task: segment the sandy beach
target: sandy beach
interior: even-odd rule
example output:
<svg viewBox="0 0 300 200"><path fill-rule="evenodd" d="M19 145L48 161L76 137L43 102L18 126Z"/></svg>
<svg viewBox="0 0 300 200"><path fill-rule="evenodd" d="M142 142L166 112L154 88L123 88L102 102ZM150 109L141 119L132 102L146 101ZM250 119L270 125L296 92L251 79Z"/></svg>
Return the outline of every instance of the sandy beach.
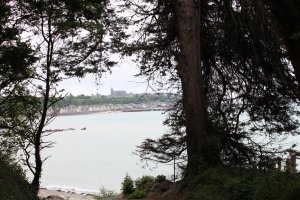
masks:
<svg viewBox="0 0 300 200"><path fill-rule="evenodd" d="M83 194L85 193L79 194L71 192L66 192L59 190L52 190L41 188L39 191L39 197L43 200L43 199L47 199L47 197L51 197L49 196L55 197L53 196L62 198L65 200L94 200L96 199L91 196L93 195L87 194ZM109 200L123 200L123 199L120 194L115 197L113 197ZM51 198L49 199L51 200Z"/></svg>
<svg viewBox="0 0 300 200"><path fill-rule="evenodd" d="M63 198L65 200L94 200L94 199L91 195L85 194L78 194L70 192L66 192L54 190L42 189L40 189L39 192L39 197L42 199L46 198L50 196L57 196Z"/></svg>

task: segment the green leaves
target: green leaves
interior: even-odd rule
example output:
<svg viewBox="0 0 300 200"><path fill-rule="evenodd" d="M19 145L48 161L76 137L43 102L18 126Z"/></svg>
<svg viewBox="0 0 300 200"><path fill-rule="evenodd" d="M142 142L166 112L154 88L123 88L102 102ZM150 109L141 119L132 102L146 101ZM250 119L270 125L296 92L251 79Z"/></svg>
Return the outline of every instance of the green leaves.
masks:
<svg viewBox="0 0 300 200"><path fill-rule="evenodd" d="M122 188L121 190L123 195L126 196L132 194L134 191L134 183L132 179L129 175L126 175L126 176L123 181L122 184Z"/></svg>
<svg viewBox="0 0 300 200"><path fill-rule="evenodd" d="M0 65L2 69L1 69L3 73L2 74L5 75L4 73L11 73L10 75L18 78L25 77L29 77L31 73L30 65L31 65L35 62L36 58L32 55L33 53L31 48L27 44L19 42L16 43L18 44L11 46L3 46L5 45L0 46L1 57L0 58Z"/></svg>

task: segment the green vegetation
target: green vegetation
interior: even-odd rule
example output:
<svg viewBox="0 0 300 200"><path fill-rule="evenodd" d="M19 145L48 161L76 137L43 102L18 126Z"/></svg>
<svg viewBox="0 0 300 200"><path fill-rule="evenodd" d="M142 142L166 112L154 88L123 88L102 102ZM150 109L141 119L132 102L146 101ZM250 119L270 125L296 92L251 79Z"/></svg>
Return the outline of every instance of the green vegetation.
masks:
<svg viewBox="0 0 300 200"><path fill-rule="evenodd" d="M13 163L6 157L2 155L0 155L0 200L37 200L37 198L32 190L30 185L27 181L25 177L25 173L24 172L18 164Z"/></svg>
<svg viewBox="0 0 300 200"><path fill-rule="evenodd" d="M300 199L300 174L276 171L269 171L254 169L233 168L220 166L214 168L206 169L196 176L190 179L185 179L176 183L172 186L165 187L164 184L159 184L160 178L156 178L149 176L144 176L133 181L128 175L125 179L130 179L131 183L135 183L133 188L131 184L131 193L125 195L123 192L123 196L127 199L137 199L146 197L152 199L157 199L200 200L293 200Z"/></svg>
<svg viewBox="0 0 300 200"><path fill-rule="evenodd" d="M138 199L146 197L147 194L145 190L143 190L135 189L132 194L130 194L125 198L130 199Z"/></svg>
<svg viewBox="0 0 300 200"><path fill-rule="evenodd" d="M155 180L159 183L162 182L166 181L166 176L164 175L158 175Z"/></svg>
<svg viewBox="0 0 300 200"><path fill-rule="evenodd" d="M136 94L132 96L117 97L105 96L87 96L83 95L75 96L71 95L67 96L61 101L57 104L63 107L68 106L74 105L76 106L89 105L93 105L114 104L137 104L148 103L156 101L160 102L164 102L168 103L178 99L178 95L169 93L165 94Z"/></svg>
<svg viewBox="0 0 300 200"><path fill-rule="evenodd" d="M100 193L96 195L93 195L93 198L97 200L107 200L111 198L116 196L115 192L111 190L108 190L103 187L100 188Z"/></svg>
<svg viewBox="0 0 300 200"><path fill-rule="evenodd" d="M117 42L117 34L123 34L123 30L113 31L117 26L112 20L115 16L112 9L107 10L107 3L81 0L39 1L26 0L22 1L10 0L0 1L0 109L0 134L7 136L18 138L18 143L14 143L23 151L24 156L20 159L25 162L33 176L31 184L37 194L39 189L44 159L41 150L52 146L51 142L45 142L44 137L50 134L44 129L54 118L58 112L56 103L64 97L65 93L57 88L59 82L65 78L82 77L88 73L103 73L116 64L108 54L113 47L103 40L106 30L111 30L110 35ZM14 106L12 97L19 97L22 107ZM31 95L39 97L40 101L30 102L27 97ZM30 114L27 113L30 108Z"/></svg>
<svg viewBox="0 0 300 200"><path fill-rule="evenodd" d="M159 175L155 178L156 177L146 175L133 181L131 177L127 175L122 183L122 192L123 196L127 199L137 199L142 198L147 196L147 194L151 191L149 191L152 185L156 183L160 183L166 181L166 177L163 175Z"/></svg>
<svg viewBox="0 0 300 200"><path fill-rule="evenodd" d="M134 191L134 183L132 179L129 175L126 175L123 182L122 183L122 187L121 189L122 193L125 197L133 193Z"/></svg>
<svg viewBox="0 0 300 200"><path fill-rule="evenodd" d="M146 190L147 184L150 183L154 182L155 180L156 179L152 176L142 176L142 177L135 180L135 185L136 189L141 190Z"/></svg>
<svg viewBox="0 0 300 200"><path fill-rule="evenodd" d="M239 199L248 200L291 200L300 199L300 192L299 188L300 184L300 174L293 174L285 172L279 172L275 171L271 172L267 172L259 170L242 169L234 168L226 168L220 167L206 170L193 179L192 181L188 183L194 189L190 193L187 199L195 200L199 199L204 200L241 200Z"/></svg>

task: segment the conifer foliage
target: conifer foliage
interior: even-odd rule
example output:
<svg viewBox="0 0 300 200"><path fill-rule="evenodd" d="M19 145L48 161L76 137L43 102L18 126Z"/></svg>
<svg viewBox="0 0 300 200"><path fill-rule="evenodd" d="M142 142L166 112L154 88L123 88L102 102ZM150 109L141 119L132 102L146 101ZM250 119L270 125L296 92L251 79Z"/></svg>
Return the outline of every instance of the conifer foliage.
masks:
<svg viewBox="0 0 300 200"><path fill-rule="evenodd" d="M141 36L129 46L130 50L139 54L138 60L143 74L147 76L163 75L175 84L181 84L183 121L186 129L182 137L187 149L187 175L191 172L198 173L198 166L204 166L223 164L231 166L256 167L265 167L274 166L272 159L285 149L273 148L268 144L274 144L280 136L287 134L293 135L297 133L298 123L297 118L297 105L299 101L297 88L299 84L296 80L295 72L288 63L291 59L288 52L289 48L285 41L280 28L274 17L274 11L263 1L254 0L248 1L218 1L214 0L204 1L159 1L143 1L143 6L137 6L135 1L129 1L132 7L140 17L139 23ZM142 158L151 159L166 156L164 160L169 161L168 151L158 152L156 148L166 143L165 136L157 140L146 140L138 149ZM263 136L267 142L257 141L258 136ZM175 141L178 136L176 131L171 138ZM181 153L182 147L177 144L177 152ZM186 9L197 9L186 13ZM195 71L190 71L195 64ZM173 149L172 142L168 148ZM282 4L289 5L290 1ZM196 43L200 46L195 48Z"/></svg>

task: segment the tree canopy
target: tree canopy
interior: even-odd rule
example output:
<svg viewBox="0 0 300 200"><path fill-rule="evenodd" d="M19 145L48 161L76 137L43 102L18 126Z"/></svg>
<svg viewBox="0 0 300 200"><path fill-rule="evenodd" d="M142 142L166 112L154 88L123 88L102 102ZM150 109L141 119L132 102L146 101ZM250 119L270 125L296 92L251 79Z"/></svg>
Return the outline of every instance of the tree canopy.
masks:
<svg viewBox="0 0 300 200"><path fill-rule="evenodd" d="M14 119L14 124L20 125L9 131L13 137L20 137L20 145L25 156L24 161L34 176L32 184L36 192L38 191L40 179L42 171L42 165L45 159L41 157L41 150L45 148L50 147L52 143L45 141L44 137L49 134L46 127L53 119L58 111L56 104L66 95L57 89L57 84L64 79L74 77L82 77L89 73L93 73L100 77L102 73L111 70L109 69L117 63L108 56L117 49L118 38L126 37L117 24L117 19L113 10L109 5L109 1L87 1L83 0L73 1L35 1L29 0L21 1L11 1L7 5L11 6L11 15L17 28L9 30L17 33L22 31L23 35L19 36L20 44L30 44L31 50L28 46L28 53L32 53L35 59L27 60L31 67L31 74L24 69L19 74L13 73L22 68L26 63L26 49L17 48L14 52L7 50L2 58L5 66L8 70L3 71L3 75L8 76L7 80L17 85L22 79L21 74L27 79L26 93L17 96L19 101L24 103L15 106L13 111L19 109L18 113L10 111L9 119ZM14 56L18 56L18 50L21 58L16 61L12 57L13 52ZM14 36L7 35L11 37L7 39L15 39ZM8 89L12 91L17 91L12 88ZM3 33L4 37L8 29ZM8 97L4 93L3 98ZM31 162L33 157L35 162Z"/></svg>
<svg viewBox="0 0 300 200"><path fill-rule="evenodd" d="M199 10L200 16L193 14L195 22L199 20L200 33L192 32L200 35L199 39L194 39L193 43L200 42L200 51L193 56L201 59L201 64L197 65L200 71L192 73L202 75L202 83L193 82L194 86L190 85L190 89L185 89L183 81L194 82L186 71L181 69L182 56L187 56L181 44L189 41L179 34L181 24L177 21L182 20L183 4L179 1L156 1L139 6L134 3L132 5L142 20L138 21L142 31L141 36L128 48L139 53L139 61L142 73L151 76L157 73L164 74L165 71L171 72L172 76L166 76L169 80L176 81L181 80L183 96L183 115L186 127L201 123L193 120L189 109L195 110L202 105L197 100L186 102L184 96L193 96L200 92L193 91L191 88L201 87L202 97L205 101L205 107L207 119L204 130L195 133L198 137L202 137L205 142L194 146L204 145L205 151L212 160L216 164L215 156L225 164L235 166L256 166L266 162L261 162L261 154L268 157L275 157L275 153L283 152L278 149L271 149L268 145L260 143L253 138L263 134L270 141L282 134L297 134L298 122L295 118L297 114L298 94L297 88L299 84L296 80L295 73L289 62L290 58L287 53L288 49L275 21L274 14L268 5L260 1L211 1L189 1L194 8ZM149 141L140 147L146 149L141 155L146 152L150 155L149 149L153 141ZM190 23L184 30L194 31ZM186 142L190 137L187 129ZM202 131L206 132L207 140L203 135ZM186 38L193 38L192 34ZM178 75L173 78L176 71ZM159 145L163 141L157 141ZM152 151L153 155L158 152ZM192 56L191 51L188 56Z"/></svg>

